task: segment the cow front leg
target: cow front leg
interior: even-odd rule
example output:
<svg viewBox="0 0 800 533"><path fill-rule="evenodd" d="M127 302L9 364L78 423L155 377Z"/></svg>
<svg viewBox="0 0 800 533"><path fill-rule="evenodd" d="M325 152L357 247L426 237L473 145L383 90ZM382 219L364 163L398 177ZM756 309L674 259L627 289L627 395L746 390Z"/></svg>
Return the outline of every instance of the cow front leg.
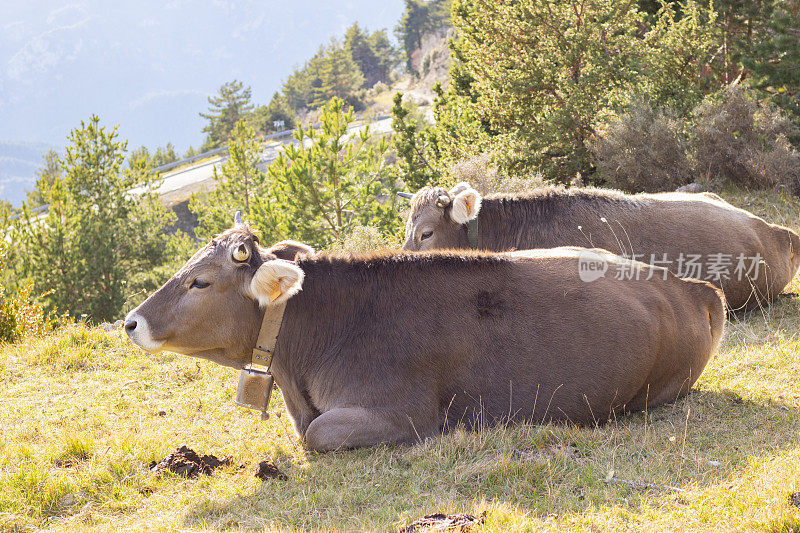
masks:
<svg viewBox="0 0 800 533"><path fill-rule="evenodd" d="M326 412L313 420L306 430L305 437L305 445L308 449L320 452L369 446L381 443L389 443L404 444L416 442L429 435L423 433L422 428L417 428L409 417L399 413L367 409L358 407L336 408Z"/></svg>

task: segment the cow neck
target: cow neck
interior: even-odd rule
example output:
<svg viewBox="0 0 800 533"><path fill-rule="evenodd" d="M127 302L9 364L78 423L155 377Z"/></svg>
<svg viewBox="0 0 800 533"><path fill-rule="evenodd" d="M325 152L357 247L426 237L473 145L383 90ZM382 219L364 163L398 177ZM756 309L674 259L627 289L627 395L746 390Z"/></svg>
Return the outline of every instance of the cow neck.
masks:
<svg viewBox="0 0 800 533"><path fill-rule="evenodd" d="M267 307L264 314L256 343L252 353L251 366L257 365L266 367L268 372L270 371L275 348L282 323L286 305L286 301L276 305Z"/></svg>
<svg viewBox="0 0 800 533"><path fill-rule="evenodd" d="M467 227L468 237L470 248L475 249L479 249L479 232L478 217L476 216L475 218L471 219L467 222Z"/></svg>

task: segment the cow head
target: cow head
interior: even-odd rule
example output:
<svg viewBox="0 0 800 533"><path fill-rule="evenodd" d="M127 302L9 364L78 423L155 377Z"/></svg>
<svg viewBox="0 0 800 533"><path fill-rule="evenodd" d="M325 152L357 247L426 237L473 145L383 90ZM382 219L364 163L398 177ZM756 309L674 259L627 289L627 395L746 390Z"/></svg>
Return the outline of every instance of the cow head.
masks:
<svg viewBox="0 0 800 533"><path fill-rule="evenodd" d="M440 187L423 187L411 199L411 209L406 226L406 240L402 248L414 251L447 248L467 248L469 244L466 226L468 221L477 217L481 204L481 195L467 183L461 182L448 191Z"/></svg>
<svg viewBox="0 0 800 533"><path fill-rule="evenodd" d="M272 307L289 299L301 289L304 273L294 262L297 253L312 253L313 249L304 244L291 241L283 241L270 248L263 248L249 227L241 223L238 217L234 227L217 236L197 252L165 284L127 315L124 327L131 340L146 351L153 352L167 350L210 360L223 365L240 368L249 363L264 313L269 313Z"/></svg>

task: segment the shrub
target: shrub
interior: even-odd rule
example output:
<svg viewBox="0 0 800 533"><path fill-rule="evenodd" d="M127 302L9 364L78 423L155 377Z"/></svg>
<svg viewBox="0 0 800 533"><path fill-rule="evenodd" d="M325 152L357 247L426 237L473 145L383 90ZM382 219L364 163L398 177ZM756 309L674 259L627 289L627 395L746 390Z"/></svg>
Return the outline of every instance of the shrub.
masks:
<svg viewBox="0 0 800 533"><path fill-rule="evenodd" d="M777 108L768 103L755 100L748 89L737 86L731 86L708 98L695 110L696 124L692 150L696 171L712 178L732 182L747 188L767 188L783 186L796 193L800 192L800 155L787 140L797 132L790 120Z"/></svg>
<svg viewBox="0 0 800 533"><path fill-rule="evenodd" d="M389 90L389 87L382 81L377 81L370 91L371 95L376 95L381 94Z"/></svg>
<svg viewBox="0 0 800 533"><path fill-rule="evenodd" d="M499 173L497 167L491 164L487 156L477 156L455 163L448 169L446 183L451 186L462 181L468 182L479 192L483 195L495 193L505 193L509 194L520 193L544 186L546 182L541 174L535 174L528 176L504 176Z"/></svg>
<svg viewBox="0 0 800 533"><path fill-rule="evenodd" d="M796 195L800 196L800 154L792 145L786 136L780 135L774 141L770 151L761 150L754 153L749 163L749 167L755 182L764 182L784 188Z"/></svg>
<svg viewBox="0 0 800 533"><path fill-rule="evenodd" d="M351 231L346 234L340 246L334 246L332 251L343 252L368 252L397 246L398 243L392 242L386 237L376 228L372 226L354 226Z"/></svg>
<svg viewBox="0 0 800 533"><path fill-rule="evenodd" d="M757 104L737 89L730 88L710 99L706 99L695 111L696 121L694 144L694 153L697 169L713 178L727 179L742 185L755 185L750 176L748 163L756 148L756 134L754 121Z"/></svg>
<svg viewBox="0 0 800 533"><path fill-rule="evenodd" d="M653 192L674 189L690 181L690 166L687 157L687 143L683 130L684 122L667 109L656 109L645 103L637 102L625 113L612 122L603 133L598 134L590 146L595 157L600 179L610 186L631 192Z"/></svg>
<svg viewBox="0 0 800 533"><path fill-rule="evenodd" d="M51 329L51 321L48 314L44 311L43 305L39 296L32 296L33 284L31 283L16 291L7 291L6 287L0 287L0 342L14 342L27 336L45 333Z"/></svg>
<svg viewBox="0 0 800 533"><path fill-rule="evenodd" d="M51 329L52 321L50 315L44 311L41 296L32 296L33 284L29 283L16 291L0 285L0 342L13 342L30 335L41 334ZM0 273L6 269L5 262L9 245L4 241L0 241Z"/></svg>

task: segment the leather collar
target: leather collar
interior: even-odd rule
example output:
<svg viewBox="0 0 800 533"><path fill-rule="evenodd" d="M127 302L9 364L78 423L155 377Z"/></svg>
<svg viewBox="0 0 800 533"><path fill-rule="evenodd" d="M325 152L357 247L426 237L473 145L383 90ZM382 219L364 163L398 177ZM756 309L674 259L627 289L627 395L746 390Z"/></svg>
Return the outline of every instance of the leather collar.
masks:
<svg viewBox="0 0 800 533"><path fill-rule="evenodd" d="M268 373L271 367L272 361L286 306L286 302L274 306L270 306L266 308L258 336L257 341L252 353L251 366L266 366Z"/></svg>

